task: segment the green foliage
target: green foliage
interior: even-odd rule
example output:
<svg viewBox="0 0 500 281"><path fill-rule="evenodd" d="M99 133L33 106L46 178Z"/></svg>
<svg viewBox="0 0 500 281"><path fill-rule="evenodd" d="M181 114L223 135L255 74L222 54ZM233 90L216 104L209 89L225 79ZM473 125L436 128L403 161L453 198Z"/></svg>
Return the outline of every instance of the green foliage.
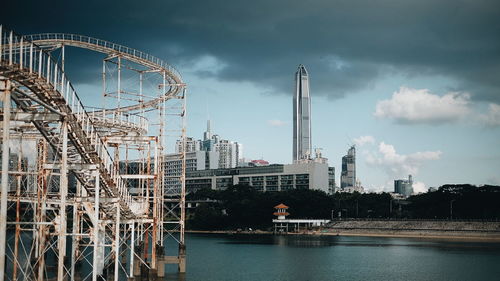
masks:
<svg viewBox="0 0 500 281"><path fill-rule="evenodd" d="M450 217L450 205L453 200L453 219L500 219L500 186L445 185L437 191L413 196L405 200L394 200L388 192L379 194L373 193L362 194L358 193L337 193L332 196L317 190L294 190L279 192L259 192L248 186L236 185L222 191L208 190L200 190L188 195L188 200L202 200L209 199L216 202L201 203L191 215L188 224L189 228L202 230L247 228L260 229L266 229L272 226L274 207L282 202L289 207L290 218L330 219L333 215L336 219L340 211L342 218L404 218L427 219L446 219Z"/></svg>
<svg viewBox="0 0 500 281"><path fill-rule="evenodd" d="M468 184L462 184L458 185L443 185L438 191L416 195L407 199L412 203L409 207L409 212L413 218L438 219L445 219L450 218L453 213L453 219L496 219L500 218L500 186L495 186L487 185L478 187Z"/></svg>
<svg viewBox="0 0 500 281"><path fill-rule="evenodd" d="M195 213L194 218L188 221L188 227L192 229L209 230L216 230L222 228L227 224L226 220L228 219L224 216L221 208L217 204L201 203L196 209Z"/></svg>

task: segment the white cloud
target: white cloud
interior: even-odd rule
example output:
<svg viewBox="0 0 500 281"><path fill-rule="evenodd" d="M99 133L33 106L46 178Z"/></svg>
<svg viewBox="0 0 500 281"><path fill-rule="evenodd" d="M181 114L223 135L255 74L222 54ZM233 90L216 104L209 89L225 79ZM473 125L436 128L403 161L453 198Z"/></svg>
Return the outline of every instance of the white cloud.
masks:
<svg viewBox="0 0 500 281"><path fill-rule="evenodd" d="M428 191L428 189L424 183L422 182L415 182L414 181L413 186L414 193L424 193Z"/></svg>
<svg viewBox="0 0 500 281"><path fill-rule="evenodd" d="M405 87L401 87L398 92L394 92L391 99L379 101L376 106L374 116L378 118L390 118L402 123L429 123L433 124L438 123L458 121L470 113L469 104L470 94L450 92L442 96L432 94L426 89L414 89Z"/></svg>
<svg viewBox="0 0 500 281"><path fill-rule="evenodd" d="M22 153L23 157L27 157L31 165L36 160L37 154L37 145L35 141L33 140L24 140L20 143L19 139L12 139L14 140L10 140L9 146L11 153L17 154L21 152L22 149Z"/></svg>
<svg viewBox="0 0 500 281"><path fill-rule="evenodd" d="M287 124L286 122L281 120L274 119L272 120L268 120L268 123L270 126L277 127L285 126Z"/></svg>
<svg viewBox="0 0 500 281"><path fill-rule="evenodd" d="M488 126L496 127L500 126L500 105L492 103L489 104L489 105L487 114L485 114L479 115L479 118L482 123Z"/></svg>
<svg viewBox="0 0 500 281"><path fill-rule="evenodd" d="M206 73L204 74L209 74L214 75L218 73L226 67L227 65L216 57L209 55L205 55L198 57L188 64L185 68L184 72L191 72L201 74Z"/></svg>
<svg viewBox="0 0 500 281"><path fill-rule="evenodd" d="M367 135L365 136L361 136L357 138L354 139L354 143L358 146L362 146L366 144L371 144L375 143L375 138L373 136Z"/></svg>
<svg viewBox="0 0 500 281"><path fill-rule="evenodd" d="M414 176L418 174L420 167L427 161L437 160L441 158L442 151L431 151L417 152L405 155L397 153L397 152L393 145L387 144L381 141L378 147L378 151L366 153L366 161L368 165L384 170L389 180L385 190L390 191L393 187L391 184L394 179L406 178L410 174ZM416 182L418 190L425 188L425 184L421 182Z"/></svg>

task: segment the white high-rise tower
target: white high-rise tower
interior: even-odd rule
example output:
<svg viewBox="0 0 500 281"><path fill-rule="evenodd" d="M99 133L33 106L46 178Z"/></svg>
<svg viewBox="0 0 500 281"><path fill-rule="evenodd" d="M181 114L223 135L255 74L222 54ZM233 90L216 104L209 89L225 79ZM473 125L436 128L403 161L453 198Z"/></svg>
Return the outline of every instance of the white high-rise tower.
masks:
<svg viewBox="0 0 500 281"><path fill-rule="evenodd" d="M293 101L293 161L307 160L312 158L311 153L312 153L311 124L311 103L309 89L309 79L307 71L303 65L299 65L298 69L295 75L296 86Z"/></svg>

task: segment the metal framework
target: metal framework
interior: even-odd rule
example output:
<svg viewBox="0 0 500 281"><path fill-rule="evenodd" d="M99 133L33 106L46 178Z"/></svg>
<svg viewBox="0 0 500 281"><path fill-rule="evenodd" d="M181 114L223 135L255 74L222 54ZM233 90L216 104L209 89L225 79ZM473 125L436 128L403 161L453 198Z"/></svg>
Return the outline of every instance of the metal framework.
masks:
<svg viewBox="0 0 500 281"><path fill-rule="evenodd" d="M95 38L70 34L44 34L21 36L0 27L0 73L2 152L0 203L0 280L96 280L103 279L118 280L148 273L154 276L163 276L165 263L176 263L180 272L185 272L185 151L181 150L182 174L169 176L164 175L163 155L167 152L168 136L182 139L185 147L186 87L177 71L162 60L133 49ZM64 71L66 46L82 48L105 54L102 69L102 105L93 107L84 106ZM175 177L180 185L171 186L166 183L166 177ZM177 244L176 250L164 249L169 239Z"/></svg>

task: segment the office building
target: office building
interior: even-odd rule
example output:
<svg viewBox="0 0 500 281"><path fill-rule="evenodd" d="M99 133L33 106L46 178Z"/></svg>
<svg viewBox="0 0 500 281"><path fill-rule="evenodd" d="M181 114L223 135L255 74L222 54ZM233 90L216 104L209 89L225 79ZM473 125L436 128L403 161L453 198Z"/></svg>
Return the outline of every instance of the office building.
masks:
<svg viewBox="0 0 500 281"><path fill-rule="evenodd" d="M295 163L304 160L311 159L312 150L311 127L311 104L309 88L309 79L307 71L303 65L299 65L298 69L295 75L295 81L296 85L293 100L293 162Z"/></svg>
<svg viewBox="0 0 500 281"><path fill-rule="evenodd" d="M274 192L295 189L310 189L321 190L328 192L333 188L331 178L334 177L334 169L330 169L327 164L314 162L307 163L299 163L287 165L277 164L265 166L247 167L192 171L186 173L186 190L190 192L206 188L217 190L223 190L232 185L240 184L250 186L256 190L266 192Z"/></svg>
<svg viewBox="0 0 500 281"><path fill-rule="evenodd" d="M186 153L186 173L188 172L209 169L218 169L218 155L215 151L211 152L203 151L191 151ZM169 190L180 190L181 185L179 179L175 177L181 176L182 170L182 162L180 154L169 154L164 157L163 161L164 165L165 181L166 188L167 186Z"/></svg>

